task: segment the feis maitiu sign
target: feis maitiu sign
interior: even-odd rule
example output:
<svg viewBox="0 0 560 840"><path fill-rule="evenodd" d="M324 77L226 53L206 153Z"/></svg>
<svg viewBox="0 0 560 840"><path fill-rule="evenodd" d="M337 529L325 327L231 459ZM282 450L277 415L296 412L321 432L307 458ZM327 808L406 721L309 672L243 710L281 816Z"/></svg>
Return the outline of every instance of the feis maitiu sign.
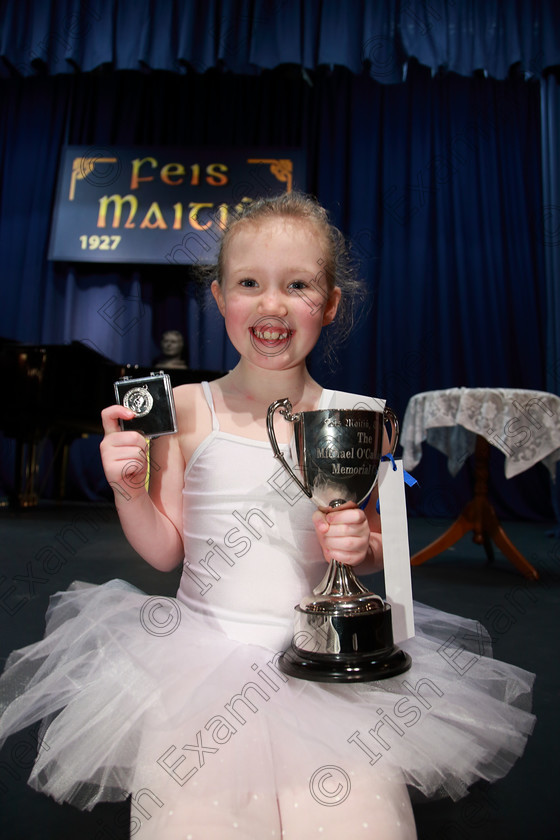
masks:
<svg viewBox="0 0 560 840"><path fill-rule="evenodd" d="M49 251L50 260L118 263L209 264L215 261L223 227L231 214L239 213L243 205L257 198L305 188L304 156L300 150L273 148L260 149L112 147L66 146L60 164Z"/></svg>

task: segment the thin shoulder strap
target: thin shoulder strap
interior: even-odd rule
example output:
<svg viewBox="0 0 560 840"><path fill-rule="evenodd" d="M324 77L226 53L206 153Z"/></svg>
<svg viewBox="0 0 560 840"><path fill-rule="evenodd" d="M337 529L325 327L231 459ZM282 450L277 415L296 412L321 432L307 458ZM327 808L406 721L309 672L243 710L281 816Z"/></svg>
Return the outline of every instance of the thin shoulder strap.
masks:
<svg viewBox="0 0 560 840"><path fill-rule="evenodd" d="M211 413L212 419L212 431L219 431L219 424L218 419L215 412L213 399L209 383L206 381L202 381L201 384L203 391L205 397Z"/></svg>
<svg viewBox="0 0 560 840"><path fill-rule="evenodd" d="M335 406L331 404L334 395L334 391L327 389L323 389L319 402L318 406L318 410L323 410Z"/></svg>

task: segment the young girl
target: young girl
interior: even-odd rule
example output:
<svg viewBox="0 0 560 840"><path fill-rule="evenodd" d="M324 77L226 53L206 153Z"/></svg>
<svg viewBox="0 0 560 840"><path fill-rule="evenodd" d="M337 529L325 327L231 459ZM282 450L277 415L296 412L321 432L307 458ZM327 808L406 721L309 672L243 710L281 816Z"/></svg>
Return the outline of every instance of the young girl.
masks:
<svg viewBox="0 0 560 840"><path fill-rule="evenodd" d="M256 202L225 231L212 292L240 361L220 380L175 388L178 433L152 441L148 492L144 440L138 433L120 431L119 420L134 416L121 405L104 409L101 454L124 532L133 547L148 562L164 572L184 563L177 599L149 597L119 580L97 587L79 584L52 599L45 640L12 655L3 678L6 710L0 724L2 736L43 717L43 740L29 783L59 800L90 808L99 800L117 800L132 794L131 836L164 840L243 840L361 837L382 840L410 840L416 836L407 785L427 795L463 796L474 780L501 778L522 752L534 720L528 712L532 675L489 658L488 639L476 623L416 605L417 636L403 645L412 657L412 669L399 677L371 683L331 684L288 678L277 667L278 656L292 640L294 606L318 584L331 557L367 574L382 567L382 544L374 497L363 511L351 505L323 514L303 495L286 491L286 477L273 457L266 430L267 407L287 395L296 412L327 407L334 397L310 377L305 359L345 302L346 271L340 237L316 201L294 194ZM275 430L287 456L292 426L280 420Z"/></svg>

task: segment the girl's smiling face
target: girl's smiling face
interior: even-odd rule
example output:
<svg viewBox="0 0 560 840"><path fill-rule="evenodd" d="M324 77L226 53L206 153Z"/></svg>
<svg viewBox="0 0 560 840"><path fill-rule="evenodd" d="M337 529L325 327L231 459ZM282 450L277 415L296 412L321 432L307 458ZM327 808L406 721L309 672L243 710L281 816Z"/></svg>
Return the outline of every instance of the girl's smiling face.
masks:
<svg viewBox="0 0 560 840"><path fill-rule="evenodd" d="M326 261L325 244L312 222L283 217L276 218L242 224L229 240L223 261L223 276L220 284L213 282L212 291L225 322L229 338L242 357L269 369L283 369L303 363L317 342L322 328L334 320L341 291L336 287L329 292L323 267Z"/></svg>

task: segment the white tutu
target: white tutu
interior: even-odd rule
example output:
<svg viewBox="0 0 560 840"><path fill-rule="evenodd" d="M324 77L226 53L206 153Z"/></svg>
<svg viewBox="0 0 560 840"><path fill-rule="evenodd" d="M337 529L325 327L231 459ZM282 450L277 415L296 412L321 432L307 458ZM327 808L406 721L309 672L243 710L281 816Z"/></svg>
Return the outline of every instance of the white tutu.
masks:
<svg viewBox="0 0 560 840"><path fill-rule="evenodd" d="M402 781L425 796L461 797L478 778L493 781L505 775L522 752L535 721L529 711L533 674L490 658L489 639L478 623L416 604L417 637L402 645L412 656L412 669L397 677L372 683L324 684L285 677L276 666L278 651L231 640L174 598L152 598L120 580L97 586L79 583L51 598L45 639L12 654L0 681L1 739L43 718L38 756L28 783L59 801L90 809L100 800L117 801L132 793L133 819L157 834L157 826L203 801L213 801L228 815L244 814L249 823L271 826L267 808L277 809L284 796L295 802L304 795L324 816L327 805L350 803L358 791L381 791L384 785ZM261 838L272 834L255 830L238 836Z"/></svg>

